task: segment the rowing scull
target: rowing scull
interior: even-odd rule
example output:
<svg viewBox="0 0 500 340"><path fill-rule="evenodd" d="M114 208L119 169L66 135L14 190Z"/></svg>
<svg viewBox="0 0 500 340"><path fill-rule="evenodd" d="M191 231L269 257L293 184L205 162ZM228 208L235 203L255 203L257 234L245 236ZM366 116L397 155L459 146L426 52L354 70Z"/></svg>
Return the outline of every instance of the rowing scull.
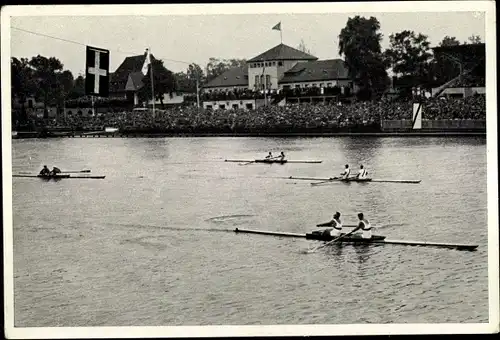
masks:
<svg viewBox="0 0 500 340"><path fill-rule="evenodd" d="M106 177L104 176L73 176L68 174L56 175L45 176L41 175L17 175L15 174L11 176L13 177L24 178L31 178L52 179L103 179Z"/></svg>
<svg viewBox="0 0 500 340"><path fill-rule="evenodd" d="M270 159L272 160L266 159L245 160L243 159L226 159L225 162L247 163L266 163L271 164L276 163L280 164L291 163L322 163L322 160L288 160Z"/></svg>
<svg viewBox="0 0 500 340"><path fill-rule="evenodd" d="M375 244L391 244L417 246L428 246L462 250L468 250L472 251L477 249L478 245L466 244L460 244L416 241L394 240L387 240L385 236L375 235L370 239L366 239L350 237L339 240L339 243L352 243ZM317 233L310 233L304 234L280 232L253 230L236 228L233 232L240 233L246 233L268 235L282 237L304 238L313 240L328 241L332 239L331 237L324 237Z"/></svg>
<svg viewBox="0 0 500 340"><path fill-rule="evenodd" d="M282 179L303 180L315 181L336 182L373 182L400 183L406 183L417 184L421 182L421 180L402 180L380 179L373 179L369 178L361 179L354 178L346 179L338 179L315 177L296 177L291 176L287 177L277 177Z"/></svg>

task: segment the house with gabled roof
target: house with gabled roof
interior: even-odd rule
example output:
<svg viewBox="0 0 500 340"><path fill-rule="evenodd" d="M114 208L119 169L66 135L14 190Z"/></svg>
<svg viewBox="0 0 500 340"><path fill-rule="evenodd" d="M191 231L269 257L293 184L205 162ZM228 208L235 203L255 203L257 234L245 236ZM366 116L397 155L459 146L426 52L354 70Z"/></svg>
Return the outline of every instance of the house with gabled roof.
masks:
<svg viewBox="0 0 500 340"><path fill-rule="evenodd" d="M145 77L151 77L149 73L145 75L142 72L142 68L147 54L145 53L141 55L126 57L114 73L110 74L110 97L133 100L134 105L139 105L138 93L145 85ZM154 56L151 53L151 63L155 66L154 71L154 78L165 79L173 76L170 71L163 66L159 67ZM177 98L177 94L173 92L164 94L164 104L168 104L174 94Z"/></svg>
<svg viewBox="0 0 500 340"><path fill-rule="evenodd" d="M342 93L348 94L356 91L356 86L350 78L347 66L342 59L320 60L316 57L282 43L248 60L245 68L230 69L208 83L203 88L205 92L229 91L245 89L256 91L268 90L275 91L298 88L318 87L320 89L324 87L338 87ZM237 107L235 103L224 103L223 107ZM216 101L209 106L217 105Z"/></svg>

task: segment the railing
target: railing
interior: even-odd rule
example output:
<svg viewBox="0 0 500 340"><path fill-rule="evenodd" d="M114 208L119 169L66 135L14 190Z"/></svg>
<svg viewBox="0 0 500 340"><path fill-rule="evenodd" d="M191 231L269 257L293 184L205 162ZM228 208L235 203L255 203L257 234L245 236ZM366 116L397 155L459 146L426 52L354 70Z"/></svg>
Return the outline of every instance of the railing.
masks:
<svg viewBox="0 0 500 340"><path fill-rule="evenodd" d="M441 120L422 120L422 130L455 130L453 131L462 130L468 130L473 131L482 130L486 131L486 120L474 120L470 119L456 120L445 119ZM406 131L413 130L412 125L413 124L412 120L381 120L381 130L387 132Z"/></svg>

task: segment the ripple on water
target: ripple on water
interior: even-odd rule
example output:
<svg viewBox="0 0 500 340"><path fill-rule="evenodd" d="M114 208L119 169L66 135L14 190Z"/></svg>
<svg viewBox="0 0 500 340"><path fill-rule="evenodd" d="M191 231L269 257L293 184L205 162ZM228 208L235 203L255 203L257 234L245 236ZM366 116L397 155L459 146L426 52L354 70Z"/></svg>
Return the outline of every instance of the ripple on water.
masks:
<svg viewBox="0 0 500 340"><path fill-rule="evenodd" d="M486 163L485 143L472 139L372 138L368 141L362 138L176 138L138 139L69 139L64 141L13 140L13 163L15 171L26 171L26 155L32 155L31 164L40 164L49 159L63 159L73 168L91 168L93 173L106 175L105 181L74 181L47 183L19 178L13 179L15 326L137 326L231 324L314 324L468 322L488 321L486 173L458 171L451 176L449 171L460 164L462 169L483 169ZM230 233L235 227L303 233L316 229L315 224L327 221L336 210L342 213L344 223L354 223L358 212L363 211L381 234L390 239L478 243L478 252L392 245L360 247L351 245L326 247L306 256L299 251L320 245L317 241ZM307 181L290 181L273 178L291 176L325 177L342 170L344 163L355 164L362 162L376 178L423 179L419 185L379 183L311 187ZM292 159L323 159L321 164L256 165L246 166L223 162L222 158L254 158L270 150L282 150ZM467 222L463 222L463 211L469 212ZM192 155L197 155L197 163L192 162Z"/></svg>

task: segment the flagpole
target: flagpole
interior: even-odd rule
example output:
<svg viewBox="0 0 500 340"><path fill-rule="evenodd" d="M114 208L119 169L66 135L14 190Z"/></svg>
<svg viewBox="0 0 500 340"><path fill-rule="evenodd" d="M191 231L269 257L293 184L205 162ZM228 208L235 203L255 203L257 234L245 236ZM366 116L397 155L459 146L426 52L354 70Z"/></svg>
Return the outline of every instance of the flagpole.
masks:
<svg viewBox="0 0 500 340"><path fill-rule="evenodd" d="M281 45L283 41L282 36L282 30L280 25L280 35Z"/></svg>
<svg viewBox="0 0 500 340"><path fill-rule="evenodd" d="M150 60L151 64L150 63L151 71L151 83L152 91L153 109L153 118L155 118L155 102L154 89L154 85L153 68L153 61L151 57L151 49L149 49L150 56Z"/></svg>
<svg viewBox="0 0 500 340"><path fill-rule="evenodd" d="M264 78L263 76L264 86L264 106L267 106L267 78L265 72L265 68L266 62L264 59L264 65L263 72Z"/></svg>

